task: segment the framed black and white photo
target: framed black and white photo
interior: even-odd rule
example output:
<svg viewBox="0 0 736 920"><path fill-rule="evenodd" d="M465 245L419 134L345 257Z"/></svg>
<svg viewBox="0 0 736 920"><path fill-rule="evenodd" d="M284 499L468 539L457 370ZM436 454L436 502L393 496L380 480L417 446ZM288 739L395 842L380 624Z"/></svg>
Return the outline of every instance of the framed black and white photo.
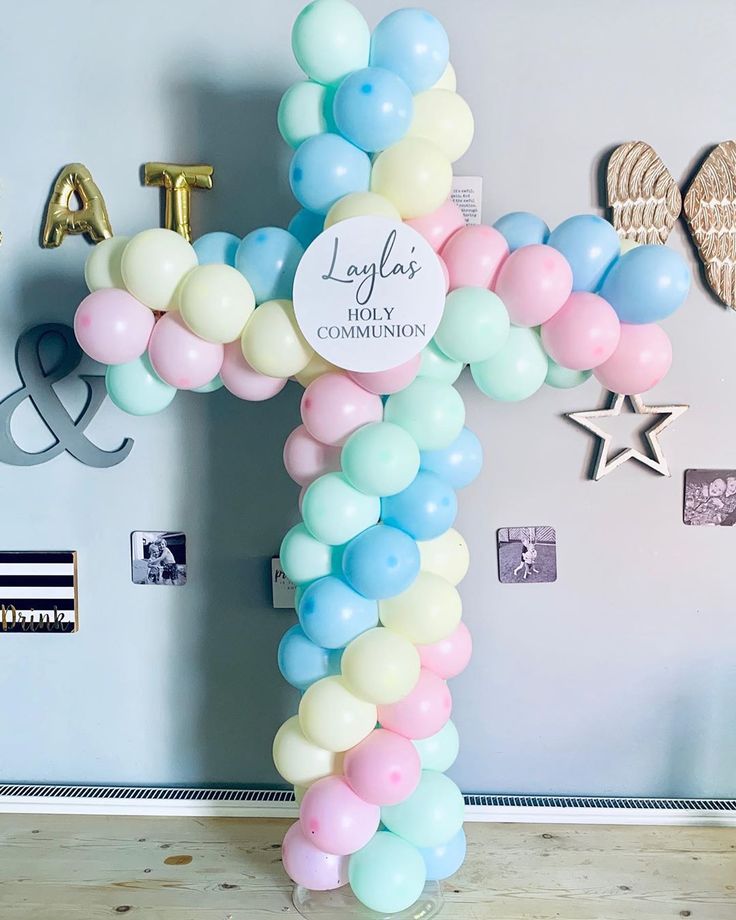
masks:
<svg viewBox="0 0 736 920"><path fill-rule="evenodd" d="M736 470L730 469L693 469L685 471L685 488L683 512L683 520L686 525L697 526L733 526L736 522Z"/></svg>
<svg viewBox="0 0 736 920"><path fill-rule="evenodd" d="M556 532L554 527L536 525L523 527L508 527L499 529L497 533L499 580L504 584L521 583L549 583L557 580Z"/></svg>
<svg viewBox="0 0 736 920"><path fill-rule="evenodd" d="M181 586L186 584L187 577L186 554L186 535L181 532L151 531L136 531L131 534L132 579L135 584Z"/></svg>
<svg viewBox="0 0 736 920"><path fill-rule="evenodd" d="M0 555L0 635L14 633L39 634L76 632L78 628L77 574L77 554L73 551L32 551L24 552L2 551Z"/></svg>

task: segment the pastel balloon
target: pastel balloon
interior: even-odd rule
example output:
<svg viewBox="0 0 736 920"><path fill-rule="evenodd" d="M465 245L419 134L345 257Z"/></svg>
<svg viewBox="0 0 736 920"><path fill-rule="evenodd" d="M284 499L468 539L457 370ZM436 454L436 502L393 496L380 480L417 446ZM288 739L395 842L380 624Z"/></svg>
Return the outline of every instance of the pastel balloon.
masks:
<svg viewBox="0 0 736 920"><path fill-rule="evenodd" d="M152 310L165 311L174 307L174 295L179 284L187 273L198 264L196 253L190 243L175 231L162 228L153 228L140 232L131 238L122 253L120 267L125 286L132 295Z"/></svg>
<svg viewBox="0 0 736 920"><path fill-rule="evenodd" d="M665 319L677 310L687 297L690 285L690 271L683 257L676 251L667 246L657 245L641 245L624 254L615 262L606 276L599 292L613 307L622 323L633 324L649 324Z"/></svg>
<svg viewBox="0 0 736 920"><path fill-rule="evenodd" d="M405 388L417 377L421 363L421 355L418 354L402 364L384 371L370 372L349 372L348 376L365 389L374 394L389 395Z"/></svg>
<svg viewBox="0 0 736 920"><path fill-rule="evenodd" d="M342 557L342 571L347 582L359 593L368 598L381 599L400 594L410 586L419 572L420 560L419 550L415 541L403 531L382 522L357 535L345 548Z"/></svg>
<svg viewBox="0 0 736 920"><path fill-rule="evenodd" d="M235 341L224 346L224 355L220 375L223 384L228 391L239 398L250 401L261 401L271 398L280 392L288 382L287 378L272 377L259 373L247 362L242 352L241 341Z"/></svg>
<svg viewBox="0 0 736 920"><path fill-rule="evenodd" d="M377 711L375 705L359 698L352 694L341 677L330 676L316 682L307 689L302 697L299 707L299 722L306 737L312 740L315 745L338 753L350 749L359 743L374 729L377 719Z"/></svg>
<svg viewBox="0 0 736 920"><path fill-rule="evenodd" d="M411 741L420 757L422 770L433 770L443 773L450 769L457 758L459 751L459 735L453 721L449 719L437 733L426 738Z"/></svg>
<svg viewBox="0 0 736 920"><path fill-rule="evenodd" d="M394 495L382 499L382 518L385 523L404 531L416 540L430 540L439 536L451 527L457 514L457 499L450 485L432 472L421 469L411 484L405 489Z"/></svg>
<svg viewBox="0 0 736 920"><path fill-rule="evenodd" d="M277 113L277 124L282 137L291 147L296 148L309 137L323 133L328 130L325 108L327 91L325 86L308 80L292 84L282 96Z"/></svg>
<svg viewBox="0 0 736 920"><path fill-rule="evenodd" d="M430 671L421 669L419 678L412 691L399 701L378 707L378 719L382 727L411 739L419 739L428 737L439 731L450 717L452 708L452 699L446 682ZM384 820L387 827L393 828Z"/></svg>
<svg viewBox="0 0 736 920"><path fill-rule="evenodd" d="M414 95L430 88L442 77L449 61L449 40L443 25L433 16L424 10L407 8L394 11L383 18L373 31L370 49L370 65L388 69L398 74L406 83Z"/></svg>
<svg viewBox="0 0 736 920"><path fill-rule="evenodd" d="M572 293L561 309L541 327L542 343L548 355L561 365L572 370L588 370L596 367L608 360L615 350L620 339L621 327L618 317L608 302L598 295L581 291Z"/></svg>
<svg viewBox="0 0 736 920"><path fill-rule="evenodd" d="M444 89L454 92L457 86L456 74L453 65L448 61L446 68L439 80L433 85L432 89Z"/></svg>
<svg viewBox="0 0 736 920"><path fill-rule="evenodd" d="M196 267L185 277L177 292L177 299L181 317L193 333L210 342L227 343L239 338L255 307L254 294L247 280L230 265L210 264Z"/></svg>
<svg viewBox="0 0 736 920"><path fill-rule="evenodd" d="M283 538L280 549L279 555L282 568L287 577L296 585L307 584L332 573L334 548L315 539L302 522L290 529Z"/></svg>
<svg viewBox="0 0 736 920"><path fill-rule="evenodd" d="M122 277L121 266L122 254L129 240L127 236L113 236L101 241L92 248L86 260L84 270L85 282L90 292L102 289L113 288L124 289L125 285Z"/></svg>
<svg viewBox="0 0 736 920"><path fill-rule="evenodd" d="M450 358L440 350L433 338L421 353L421 361L418 376L431 378L449 384L454 383L460 375L463 369L463 363Z"/></svg>
<svg viewBox="0 0 736 920"><path fill-rule="evenodd" d="M518 326L536 326L547 321L561 308L571 293L573 280L572 271L566 258L548 244L526 246L513 252L503 264L498 274L495 290L506 306L512 323Z"/></svg>
<svg viewBox="0 0 736 920"><path fill-rule="evenodd" d="M373 163L370 181L371 190L387 198L395 205L403 219L421 217L437 210L449 195L452 187L452 165L444 153L431 142L419 137L406 137L380 153Z"/></svg>
<svg viewBox="0 0 736 920"><path fill-rule="evenodd" d="M304 591L298 607L299 622L308 638L323 648L336 649L343 648L362 633L378 625L378 609L376 601L364 597L356 592L340 578L328 575L308 585Z"/></svg>
<svg viewBox="0 0 736 920"><path fill-rule="evenodd" d="M293 303L289 300L272 300L261 304L251 317L243 331L241 339L241 347L246 361L257 371L268 376L278 378L288 377L304 369L313 355L313 350L306 341L299 328L294 312Z"/></svg>
<svg viewBox="0 0 736 920"><path fill-rule="evenodd" d="M462 613L462 603L457 589L439 575L421 570L413 582L402 594L381 600L379 604L380 619L384 626L399 633L415 644L429 644L441 641L451 635L458 627Z"/></svg>
<svg viewBox="0 0 736 920"><path fill-rule="evenodd" d="M301 729L299 718L296 714L290 718L279 728L273 743L273 760L278 772L287 783L295 785L308 786L319 779L335 772L338 761L334 753L308 740Z"/></svg>
<svg viewBox="0 0 736 920"><path fill-rule="evenodd" d="M206 393L215 392L223 388L224 385L219 374L218 374L208 383L194 389L192 392L199 393Z"/></svg>
<svg viewBox="0 0 736 920"><path fill-rule="evenodd" d="M490 397L500 401L517 401L525 399L534 394L545 381L548 367L546 355L537 334L530 328L512 326L506 343L503 348L488 360L471 364L472 376L480 390Z"/></svg>
<svg viewBox="0 0 736 920"><path fill-rule="evenodd" d="M394 703L411 692L419 679L420 667L419 655L413 644L398 633L382 627L377 627L363 633L348 645L343 654L341 668L345 683L356 696L376 704Z"/></svg>
<svg viewBox="0 0 736 920"><path fill-rule="evenodd" d="M432 671L439 676L446 680L456 677L465 669L470 660L472 653L472 639L469 631L463 622L460 622L454 632L437 642L417 646L422 666Z"/></svg>
<svg viewBox="0 0 736 920"><path fill-rule="evenodd" d="M421 450L433 450L445 448L455 440L464 425L465 409L461 396L451 385L439 380L428 377L417 377L407 388L390 396L386 402L384 414L385 420L398 425L406 430L414 439Z"/></svg>
<svg viewBox="0 0 736 920"><path fill-rule="evenodd" d="M325 229L341 221L355 217L370 216L384 217L398 222L402 219L397 209L389 200L374 192L367 191L351 193L342 198L331 207L324 221Z"/></svg>
<svg viewBox="0 0 736 920"><path fill-rule="evenodd" d="M288 225L288 232L292 234L299 242L303 246L305 250L323 230L324 226L325 216L321 214L317 214L302 208L294 215Z"/></svg>
<svg viewBox="0 0 736 920"><path fill-rule="evenodd" d="M322 443L333 445L343 445L353 432L364 425L383 420L383 404L379 396L369 392L342 373L328 373L316 379L306 388L301 401L301 414L304 425L311 435Z"/></svg>
<svg viewBox="0 0 736 920"><path fill-rule="evenodd" d="M235 267L247 280L253 290L257 304L261 304L267 301L291 299L295 272L304 252L304 248L297 238L287 230L275 227L265 227L253 231L245 236L239 245L235 260Z"/></svg>
<svg viewBox="0 0 736 920"><path fill-rule="evenodd" d="M341 651L331 650L318 646L307 637L300 625L291 626L284 635L279 644L277 656L279 670L286 681L300 691L304 691L319 679L340 673Z"/></svg>
<svg viewBox="0 0 736 920"><path fill-rule="evenodd" d="M320 83L331 84L341 79L351 72L367 65L370 45L370 30L365 20L355 6L345 0L315 0L299 12L292 29L292 49L298 64L308 76Z"/></svg>
<svg viewBox="0 0 736 920"><path fill-rule="evenodd" d="M316 379L324 374L339 371L334 365L327 361L315 352L306 367L295 375L294 378L301 386L305 388Z"/></svg>
<svg viewBox="0 0 736 920"><path fill-rule="evenodd" d="M305 427L301 424L290 434L285 443L283 451L284 464L288 474L294 481L303 486L308 485L320 476L328 472L338 471L340 467L340 448L324 444L311 436Z"/></svg>
<svg viewBox="0 0 736 920"><path fill-rule="evenodd" d="M474 133L474 121L471 109L463 98L452 90L432 88L417 94L414 98L414 112L408 135L425 138L435 144L452 163L457 160L469 149Z"/></svg>
<svg viewBox="0 0 736 920"><path fill-rule="evenodd" d="M289 179L293 194L302 207L325 216L332 206L347 194L367 191L370 185L371 165L368 154L338 135L328 133L310 137L301 144L292 157ZM375 188L377 192L381 193L381 188Z"/></svg>
<svg viewBox="0 0 736 920"><path fill-rule="evenodd" d="M218 264L223 264L234 267L237 252L241 239L234 234L226 232L217 231L205 234L194 241L193 246L199 265Z"/></svg>
<svg viewBox="0 0 736 920"><path fill-rule="evenodd" d="M356 489L369 495L386 496L400 492L410 485L419 470L420 454L416 442L406 430L390 422L375 422L361 427L348 438L342 450L342 468L348 480Z"/></svg>
<svg viewBox="0 0 736 920"><path fill-rule="evenodd" d="M462 827L464 815L464 802L462 794L455 783L443 773L423 769L419 784L414 793L402 803L381 808L381 820L388 829L414 845L423 848L438 846L454 837Z"/></svg>
<svg viewBox="0 0 736 920"><path fill-rule="evenodd" d="M454 490L466 487L479 475L483 461L483 451L481 443L475 434L469 429L464 427L453 443L443 450L433 451L422 451L420 462L422 469L432 472L450 484Z"/></svg>
<svg viewBox="0 0 736 920"><path fill-rule="evenodd" d="M362 800L381 806L399 803L413 793L419 783L421 772L421 762L419 752L411 741L398 734L382 729L376 729L355 747L345 754L343 765L345 780Z"/></svg>
<svg viewBox="0 0 736 920"><path fill-rule="evenodd" d="M663 379L669 370L672 362L672 345L666 332L656 324L642 324L634 325L622 323L619 344L611 357L594 370L594 375L599 382L612 392L629 395L640 394L650 389Z"/></svg>
<svg viewBox="0 0 736 920"><path fill-rule="evenodd" d="M596 291L606 273L620 254L620 241L617 233L610 222L596 215L582 214L568 218L554 229L547 240L548 244L563 254L571 267L573 275L573 291Z"/></svg>
<svg viewBox="0 0 736 920"><path fill-rule="evenodd" d="M325 891L338 889L348 882L348 857L323 852L304 836L298 820L289 828L282 842L281 855L285 871L295 884L303 886L313 891Z"/></svg>
<svg viewBox="0 0 736 920"><path fill-rule="evenodd" d="M364 848L350 857L348 870L351 889L358 900L370 909L385 915L400 912L410 907L421 896L426 880L426 866L418 849L396 835L380 830Z"/></svg>
<svg viewBox="0 0 736 920"><path fill-rule="evenodd" d="M539 217L529 212L520 211L507 213L497 220L493 225L505 238L510 252L529 245L546 243L549 237L550 231L548 225Z"/></svg>
<svg viewBox="0 0 736 920"><path fill-rule="evenodd" d="M105 383L107 392L111 400L118 408L132 415L141 416L152 415L165 409L172 401L176 394L176 389L160 379L153 369L147 355L144 354L130 362L108 366L105 373Z"/></svg>
<svg viewBox="0 0 736 920"><path fill-rule="evenodd" d="M434 337L436 343L440 350L451 358L464 363L486 360L499 351L507 341L510 327L509 314L500 298L494 293L482 287L460 287L448 294L443 315Z"/></svg>
<svg viewBox="0 0 736 920"><path fill-rule="evenodd" d="M74 319L74 331L78 342L87 355L98 361L111 365L127 363L139 357L146 351L154 326L154 316L149 309L124 290L111 288L98 290L86 296L77 308Z"/></svg>
<svg viewBox="0 0 736 920"><path fill-rule="evenodd" d="M438 208L427 214L406 221L411 227L423 236L438 254L455 232L466 226L463 214L459 207L449 196Z"/></svg>
<svg viewBox="0 0 736 920"><path fill-rule="evenodd" d="M338 131L349 141L363 150L370 152L382 150L400 140L406 133L411 123L414 110L412 92L404 81L395 73L381 67L372 66L352 72L340 83L334 96L333 113Z"/></svg>
<svg viewBox="0 0 736 920"><path fill-rule="evenodd" d="M469 566L470 558L467 545L463 537L457 530L450 528L441 535L431 540L418 542L418 546L420 554L420 569L440 576L453 585L457 585L466 576Z"/></svg>
<svg viewBox="0 0 736 920"><path fill-rule="evenodd" d="M450 289L469 287L489 288L494 286L501 267L510 253L505 239L496 229L485 225L472 225L460 229L450 238L441 251L442 258L448 268Z"/></svg>
<svg viewBox="0 0 736 920"><path fill-rule="evenodd" d="M555 388L564 389L573 388L578 386L587 381L592 375L592 370L576 371L561 366L548 356L548 369L545 381L546 384Z"/></svg>
<svg viewBox="0 0 736 920"><path fill-rule="evenodd" d="M352 539L365 529L377 523L381 512L380 500L376 497L367 495L355 489L348 481L344 474L335 472L322 475L307 487L302 504L302 511L304 523L315 538L330 545L342 545Z"/></svg>
<svg viewBox="0 0 736 920"><path fill-rule="evenodd" d="M220 372L224 358L223 344L207 342L195 335L187 326L177 312L170 312L157 321L150 338L148 352L153 368L162 380L180 389L193 389L208 383Z"/></svg>
<svg viewBox="0 0 736 920"><path fill-rule="evenodd" d="M365 801L357 795L342 776L330 776L316 782L305 793L300 809L300 823L303 835L321 850L347 856L365 846L377 831L380 819L380 810L378 806Z"/></svg>
<svg viewBox="0 0 736 920"><path fill-rule="evenodd" d="M467 846L465 833L462 828L448 841L430 848L419 848L425 863L428 880L439 881L448 878L456 873L462 865L465 859Z"/></svg>

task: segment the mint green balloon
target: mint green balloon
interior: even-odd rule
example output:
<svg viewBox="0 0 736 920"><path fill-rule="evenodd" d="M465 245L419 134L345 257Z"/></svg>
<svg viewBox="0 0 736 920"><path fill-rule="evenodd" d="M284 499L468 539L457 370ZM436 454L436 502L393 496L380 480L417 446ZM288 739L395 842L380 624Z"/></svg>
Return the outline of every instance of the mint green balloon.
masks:
<svg viewBox="0 0 736 920"><path fill-rule="evenodd" d="M441 450L447 447L456 439L463 427L465 419L465 408L462 398L452 385L429 377L417 377L410 385L403 390L390 396L385 404L384 419L394 423L405 429L413 438L421 450Z"/></svg>
<svg viewBox="0 0 736 920"><path fill-rule="evenodd" d="M328 131L325 109L327 90L325 86L312 81L301 81L290 86L283 95L278 108L277 117L278 128L283 138L291 147L296 148L309 137Z"/></svg>
<svg viewBox="0 0 736 920"><path fill-rule="evenodd" d="M588 380L592 374L592 370L580 371L565 368L555 362L552 358L548 356L548 368L545 381L548 385L556 388L565 389L577 387Z"/></svg>
<svg viewBox="0 0 736 920"><path fill-rule="evenodd" d="M430 377L451 384L455 382L463 370L463 363L450 358L440 350L433 338L421 352L420 365L418 376L423 377Z"/></svg>
<svg viewBox="0 0 736 920"><path fill-rule="evenodd" d="M464 803L462 794L456 784L444 774L433 770L423 770L418 787L410 797L397 805L385 806L381 809L381 819L388 830L403 838L417 847L424 848L437 846L450 840L462 828L464 813Z"/></svg>
<svg viewBox="0 0 736 920"><path fill-rule="evenodd" d="M296 585L302 585L332 573L333 567L333 547L325 544L315 539L302 522L291 528L284 537L280 549L280 559L282 568L287 577Z"/></svg>
<svg viewBox="0 0 736 920"><path fill-rule="evenodd" d="M385 831L378 831L365 847L350 856L348 870L349 883L356 898L367 907L381 914L397 913L411 907L421 895L426 881L426 868L424 860L417 848L393 834Z"/></svg>
<svg viewBox="0 0 736 920"><path fill-rule="evenodd" d="M364 426L351 435L342 449L341 458L342 469L350 483L358 490L368 495L381 496L394 495L409 486L416 476L420 465L419 448L411 435L404 429L390 422L376 422Z"/></svg>
<svg viewBox="0 0 736 920"><path fill-rule="evenodd" d="M165 409L173 400L177 390L160 379L151 366L148 356L145 354L135 360L122 364L107 366L105 377L106 388L111 400L117 407L130 414L140 416L152 415Z"/></svg>
<svg viewBox="0 0 736 920"><path fill-rule="evenodd" d="M376 523L380 516L380 498L359 492L351 485L343 473L332 472L323 475L310 484L305 493L302 504L302 513L304 524L315 539L331 546L339 546L349 541L359 533Z"/></svg>
<svg viewBox="0 0 736 920"><path fill-rule="evenodd" d="M193 389L192 392L201 393L207 393L217 391L223 387L223 383L218 373L209 383Z"/></svg>
<svg viewBox="0 0 736 920"><path fill-rule="evenodd" d="M508 339L510 324L508 311L499 297L488 289L477 287L462 287L453 291L447 296L443 316L434 338L441 351L456 361L468 363L486 360L499 351Z"/></svg>
<svg viewBox="0 0 736 920"><path fill-rule="evenodd" d="M548 369L547 358L538 336L532 328L512 326L506 343L501 350L489 359L471 364L471 373L479 389L488 396L499 401L520 401L533 395L544 383Z"/></svg>
<svg viewBox="0 0 736 920"><path fill-rule="evenodd" d="M345 0L315 0L301 11L294 23L292 31L292 49L298 64L311 79L322 84L333 84L351 72L368 66L370 45L370 30L366 21L356 7Z"/></svg>
<svg viewBox="0 0 736 920"><path fill-rule="evenodd" d="M442 773L446 772L456 760L459 752L459 734L452 720L448 720L440 731L424 739L412 741L420 756L422 770L432 770Z"/></svg>

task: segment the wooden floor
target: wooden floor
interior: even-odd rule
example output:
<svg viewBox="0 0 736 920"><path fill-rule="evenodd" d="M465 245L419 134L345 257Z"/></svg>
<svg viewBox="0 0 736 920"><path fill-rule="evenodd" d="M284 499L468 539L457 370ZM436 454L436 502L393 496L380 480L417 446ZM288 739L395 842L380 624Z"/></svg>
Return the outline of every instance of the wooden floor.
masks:
<svg viewBox="0 0 736 920"><path fill-rule="evenodd" d="M260 920L297 916L290 902L291 887L280 865L280 841L289 821L249 819L91 817L0 815L0 919L14 920L107 920L124 914L135 920ZM693 920L736 920L736 828L634 827L468 824L469 858L459 874L444 885L446 904L440 916L449 920L652 920L689 917Z"/></svg>

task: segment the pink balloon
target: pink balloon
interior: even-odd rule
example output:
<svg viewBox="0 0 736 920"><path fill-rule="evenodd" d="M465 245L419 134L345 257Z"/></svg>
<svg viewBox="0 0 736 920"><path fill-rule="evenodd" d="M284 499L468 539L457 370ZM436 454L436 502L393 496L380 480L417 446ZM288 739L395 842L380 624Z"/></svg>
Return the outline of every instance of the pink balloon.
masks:
<svg viewBox="0 0 736 920"><path fill-rule="evenodd" d="M319 780L308 788L301 803L300 822L303 835L321 850L347 856L365 846L377 831L380 820L380 810L378 806L364 801L353 791L342 776L331 775Z"/></svg>
<svg viewBox="0 0 736 920"><path fill-rule="evenodd" d="M502 234L494 228L484 225L466 226L453 235L442 250L441 255L448 269L450 290L466 286L490 288L494 285L500 269L509 255L508 245Z"/></svg>
<svg viewBox="0 0 736 920"><path fill-rule="evenodd" d="M345 779L358 796L364 800L380 806L397 804L410 796L418 785L421 774L421 760L417 750L408 738L384 729L377 729L345 754L343 768Z"/></svg>
<svg viewBox="0 0 736 920"><path fill-rule="evenodd" d="M167 383L180 389L193 389L208 383L218 374L223 363L224 351L222 344L206 342L190 331L177 312L172 311L164 314L156 323L151 335L148 352L151 363L158 376Z"/></svg>
<svg viewBox="0 0 736 920"><path fill-rule="evenodd" d="M619 343L611 358L594 370L594 375L599 382L612 392L628 395L640 394L654 387L669 371L672 361L672 345L666 332L658 324L621 324L621 334Z"/></svg>
<svg viewBox="0 0 736 920"><path fill-rule="evenodd" d="M570 265L562 254L546 244L532 244L516 250L511 254L501 268L494 289L507 307L511 321L514 325L530 327L544 323L557 313L571 295L573 279Z"/></svg>
<svg viewBox="0 0 736 920"><path fill-rule="evenodd" d="M378 721L382 727L411 739L421 739L431 736L440 730L450 718L452 707L452 700L450 692L445 681L427 668L421 668L419 679L413 690L404 698L395 703L378 706Z"/></svg>
<svg viewBox="0 0 736 920"><path fill-rule="evenodd" d="M348 882L348 857L323 852L304 836L299 820L289 828L282 842L282 858L284 869L292 880L297 884L314 891L324 891L340 888Z"/></svg>
<svg viewBox="0 0 736 920"><path fill-rule="evenodd" d="M417 646L422 667L426 668L445 680L452 678L458 675L465 669L472 655L472 640L471 635L464 623L460 622L455 631L444 639L432 644Z"/></svg>
<svg viewBox="0 0 736 920"><path fill-rule="evenodd" d="M274 378L260 373L253 369L243 355L240 340L224 345L224 357L220 373L224 387L235 396L248 401L261 401L271 398L281 391L288 382L288 378Z"/></svg>
<svg viewBox="0 0 736 920"><path fill-rule="evenodd" d="M84 352L97 361L112 365L130 362L141 356L146 350L155 322L154 313L126 291L117 289L100 289L90 294L79 304L74 319L74 330L77 340Z"/></svg>
<svg viewBox="0 0 736 920"><path fill-rule="evenodd" d="M442 270L444 281L445 293L448 293L450 288L450 280L449 271L445 262L440 255L437 256L440 266Z"/></svg>
<svg viewBox="0 0 736 920"><path fill-rule="evenodd" d="M331 372L321 376L308 385L304 392L301 403L301 414L302 420L309 433L320 442L331 445L342 445L354 431L366 424L383 420L383 404L379 396L369 392L344 374Z"/></svg>
<svg viewBox="0 0 736 920"><path fill-rule="evenodd" d="M421 362L421 353L417 354L404 363L388 370L376 372L348 372L348 376L363 388L374 394L385 395L397 392L408 386L417 376Z"/></svg>
<svg viewBox="0 0 736 920"><path fill-rule="evenodd" d="M440 251L450 237L457 231L465 226L465 220L459 206L449 197L437 210L424 216L407 220L407 224L423 236L436 252Z"/></svg>
<svg viewBox="0 0 736 920"><path fill-rule="evenodd" d="M608 360L615 351L621 335L621 324L613 307L604 299L596 294L584 292L573 292L559 311L542 326L541 332L543 345L548 354L562 367L574 370L588 370L596 367Z"/></svg>
<svg viewBox="0 0 736 920"><path fill-rule="evenodd" d="M301 486L306 486L324 473L340 470L340 448L323 444L312 437L302 424L292 431L285 443L283 453L284 465L290 477Z"/></svg>

